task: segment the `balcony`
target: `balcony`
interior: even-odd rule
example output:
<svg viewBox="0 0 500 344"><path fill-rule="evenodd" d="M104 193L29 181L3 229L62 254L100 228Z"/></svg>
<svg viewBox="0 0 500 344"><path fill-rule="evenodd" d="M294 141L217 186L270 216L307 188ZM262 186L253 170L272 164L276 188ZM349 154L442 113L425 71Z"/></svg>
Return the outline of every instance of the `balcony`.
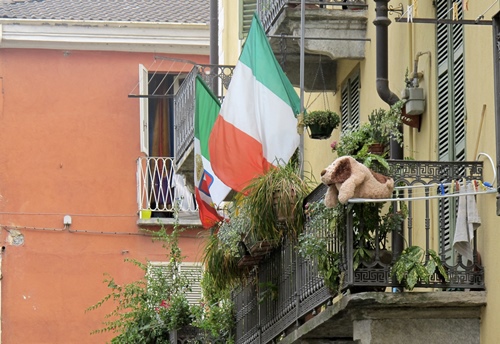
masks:
<svg viewBox="0 0 500 344"><path fill-rule="evenodd" d="M336 73L337 63L342 60L360 60L365 58L365 50L367 19L367 6L364 0L354 1L326 0L317 1L306 1L304 36L305 68L304 72L305 78L304 90L309 91L320 91L329 90L336 91ZM257 0L258 13L276 56L293 85L299 88L301 19L300 0Z"/></svg>
<svg viewBox="0 0 500 344"><path fill-rule="evenodd" d="M352 344L368 330L375 339L375 326L382 326L378 336L393 336L391 340L381 337L376 342L404 342L405 328L409 326L418 329L419 336L431 342L440 336L464 336L457 342L479 343L479 313L485 302L484 270L477 247L479 229L474 237L472 262L467 262L453 252L450 230L453 226L457 199L445 182L482 180L483 162L439 162L405 161L390 161L390 175L394 177L396 185L407 188L395 194L395 198L382 206L394 213L404 208L408 215L392 232L393 236L386 241L382 226L369 227L368 208L360 208L355 205L372 205L376 203L350 203L342 208L340 213L346 224L332 231L331 222L310 211L304 232L321 240L325 244L324 257L334 253L339 259L338 283L333 289L319 269L320 260L307 258L297 252L297 242L286 241L258 264L253 282L233 293L236 310L236 343L268 343L280 337L280 343L313 342L338 343L334 340ZM448 276L447 280L435 269L427 282L419 278L415 287L426 293L400 293L404 286L394 278L391 272L399 252L396 242L401 233L407 246L418 245L423 248L426 263L430 258L431 249L435 249ZM372 254L368 258L356 260L355 248L362 233L370 233ZM327 188L321 185L311 193L306 201L309 207L322 201ZM438 319L442 327L436 323L430 327L426 322L429 318ZM481 195L497 192L492 188L477 192ZM391 331L396 325L401 327L395 335ZM392 245L389 256L383 252Z"/></svg>
<svg viewBox="0 0 500 344"><path fill-rule="evenodd" d="M186 182L192 191L194 188L194 127L195 105L195 80L198 75L204 80L221 102L230 82L233 72L234 66L218 65L195 65L184 81L175 95L174 102L175 123L174 124L175 131L174 144L174 153L176 158L174 162L174 167L177 174L183 174L186 178Z"/></svg>

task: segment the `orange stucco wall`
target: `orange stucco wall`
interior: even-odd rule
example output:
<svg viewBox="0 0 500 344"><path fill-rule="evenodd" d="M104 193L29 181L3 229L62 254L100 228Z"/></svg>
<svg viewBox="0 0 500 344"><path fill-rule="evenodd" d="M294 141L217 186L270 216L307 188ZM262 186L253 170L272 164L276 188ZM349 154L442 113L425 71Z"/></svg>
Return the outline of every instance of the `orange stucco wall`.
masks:
<svg viewBox="0 0 500 344"><path fill-rule="evenodd" d="M0 103L0 226L16 226L24 236L24 244L17 246L9 244L7 230L3 227L0 233L3 246L1 292L2 343L103 343L112 338L110 334L89 336L90 331L99 328L107 309L85 313L85 309L100 300L108 291L102 281L104 272L110 273L120 283L138 278L142 271L125 262L124 258L164 260L165 254L159 243L153 243L149 237L124 233L138 233L136 195L136 160L139 155L139 100L126 97L138 83L138 63L151 66L155 54L133 53L4 49L0 52L0 80L2 87ZM187 261L198 261L201 255L201 247L197 229L182 233L180 244ZM92 234L50 230L62 228L64 214L72 215L72 230L122 234ZM207 64L208 56L175 56ZM192 66L179 63L176 68L188 71Z"/></svg>

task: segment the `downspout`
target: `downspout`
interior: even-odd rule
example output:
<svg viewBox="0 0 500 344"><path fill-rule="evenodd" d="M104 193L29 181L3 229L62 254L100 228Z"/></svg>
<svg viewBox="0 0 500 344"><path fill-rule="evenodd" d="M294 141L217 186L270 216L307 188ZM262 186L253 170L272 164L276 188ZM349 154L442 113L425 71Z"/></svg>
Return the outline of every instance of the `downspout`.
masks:
<svg viewBox="0 0 500 344"><path fill-rule="evenodd" d="M388 27L391 22L388 16L388 0L375 0L376 6L376 17L373 23L376 27L376 87L379 97L390 106L396 103L400 99L389 89L388 72ZM393 260L397 259L403 250L404 246L404 238L403 225L399 224L398 228L392 232L392 250ZM390 146L390 159L403 159L403 149L396 141L391 139ZM402 289L397 287L392 289L395 292L402 291ZM394 276L393 281L394 285L398 285L396 278ZM401 133L403 130L402 125L399 129Z"/></svg>
<svg viewBox="0 0 500 344"><path fill-rule="evenodd" d="M219 59L218 52L219 48L218 39L218 0L210 0L210 54L209 63L212 65L219 65ZM214 72L215 74L212 79L212 85L210 85L215 95L219 95L218 92L218 83L217 72L215 69Z"/></svg>
<svg viewBox="0 0 500 344"><path fill-rule="evenodd" d="M376 6L376 17L373 22L376 27L376 87L379 97L390 106L399 101L399 97L389 89L388 72L388 27L391 22L388 16L388 0L375 0ZM403 159L403 149L398 143L391 139L390 148L390 159ZM400 129L402 133L402 126Z"/></svg>
<svg viewBox="0 0 500 344"><path fill-rule="evenodd" d="M496 148L496 161L497 179L496 181L498 190L497 188L496 212L497 216L500 216L500 53L499 49L500 37L500 11L493 17L493 45L494 49L493 53L494 69L494 90L495 112L495 126Z"/></svg>
<svg viewBox="0 0 500 344"><path fill-rule="evenodd" d="M210 0L210 64L214 65L218 65L218 35L218 0Z"/></svg>

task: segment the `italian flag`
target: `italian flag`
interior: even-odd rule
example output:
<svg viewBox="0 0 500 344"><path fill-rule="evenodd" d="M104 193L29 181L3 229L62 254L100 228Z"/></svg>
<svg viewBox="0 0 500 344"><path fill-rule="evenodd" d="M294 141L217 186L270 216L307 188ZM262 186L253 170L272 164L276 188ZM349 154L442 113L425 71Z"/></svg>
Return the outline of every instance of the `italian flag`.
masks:
<svg viewBox="0 0 500 344"><path fill-rule="evenodd" d="M252 179L266 172L271 166L286 163L290 158L298 146L300 139L297 129L297 120L295 116L300 112L300 100L296 92L280 66L273 53L258 17L254 14L251 28L239 60L234 70L233 76L219 115L213 127L209 142L210 157L213 170L220 179L231 188L241 192ZM221 199L220 195L212 194L214 198Z"/></svg>
<svg viewBox="0 0 500 344"><path fill-rule="evenodd" d="M195 195L198 206L200 219L204 228L209 228L222 219L215 209L215 205L211 197L212 190L219 194L229 194L230 188L223 184L215 175L211 167L210 156L208 148L208 142L211 130L219 113L220 107L218 100L199 76L197 76L195 86L195 138L194 142L195 164L194 178L195 190Z"/></svg>

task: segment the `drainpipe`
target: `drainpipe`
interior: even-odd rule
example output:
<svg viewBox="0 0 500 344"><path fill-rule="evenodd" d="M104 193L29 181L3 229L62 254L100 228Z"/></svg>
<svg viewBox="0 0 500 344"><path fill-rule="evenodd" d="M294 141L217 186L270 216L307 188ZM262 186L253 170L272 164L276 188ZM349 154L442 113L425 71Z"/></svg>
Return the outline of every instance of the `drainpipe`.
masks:
<svg viewBox="0 0 500 344"><path fill-rule="evenodd" d="M376 87L379 97L390 106L396 103L400 99L389 89L388 72L388 27L391 22L388 16L388 0L375 0L376 6L376 17L373 23L376 27ZM403 159L403 151L397 142L391 140L390 147L390 159ZM400 131L403 130L401 126Z"/></svg>
<svg viewBox="0 0 500 344"><path fill-rule="evenodd" d="M218 0L210 0L210 58L209 63L212 65L219 65L219 59L218 52L219 48L218 41ZM213 92L218 96L218 84L217 71L214 69L211 86Z"/></svg>
<svg viewBox="0 0 500 344"><path fill-rule="evenodd" d="M218 0L210 0L210 64L218 65Z"/></svg>
<svg viewBox="0 0 500 344"><path fill-rule="evenodd" d="M388 27L391 22L388 16L388 0L375 0L376 6L376 17L373 23L376 27L376 87L379 97L390 106L396 103L400 99L389 89L388 72ZM397 259L401 253L404 247L404 235L402 223L397 230L392 231L392 242L393 260ZM403 159L403 151L399 144L395 141L391 139L390 146L390 159ZM399 288L393 288L394 293L403 290ZM397 282L394 277L393 283L397 285ZM398 129L403 132L402 126Z"/></svg>
<svg viewBox="0 0 500 344"><path fill-rule="evenodd" d="M494 50L494 89L495 111L495 125L496 147L496 160L497 164L496 168L497 172L497 191L496 212L497 216L500 216L500 61L500 53L499 49L500 37L500 11L493 18L493 46L497 48L492 50Z"/></svg>

